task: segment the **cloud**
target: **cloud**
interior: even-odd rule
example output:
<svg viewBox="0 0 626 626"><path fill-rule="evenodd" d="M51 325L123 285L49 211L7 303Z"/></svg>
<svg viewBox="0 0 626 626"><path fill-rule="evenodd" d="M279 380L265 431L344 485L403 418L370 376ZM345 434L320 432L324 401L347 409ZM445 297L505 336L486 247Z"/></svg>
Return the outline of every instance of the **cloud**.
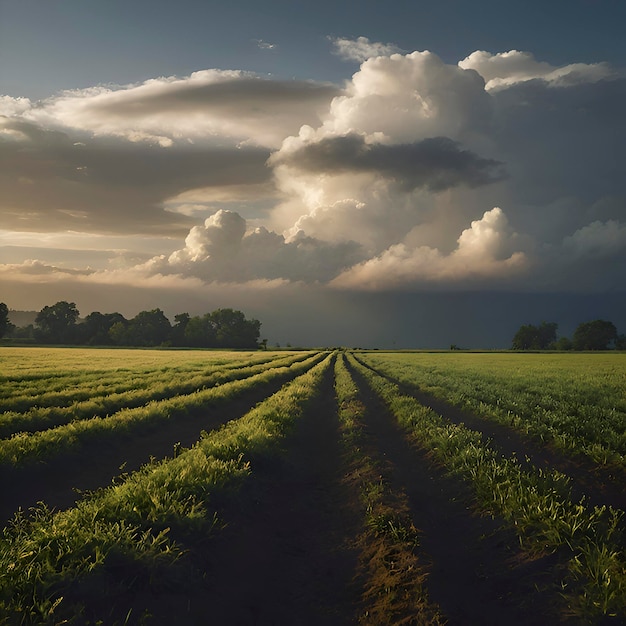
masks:
<svg viewBox="0 0 626 626"><path fill-rule="evenodd" d="M259 49L264 50L275 50L278 48L278 44L270 43L260 39L255 39L252 41L254 41Z"/></svg>
<svg viewBox="0 0 626 626"><path fill-rule="evenodd" d="M564 239L563 246L566 251L578 257L590 258L597 257L606 258L621 254L626 258L626 224L612 219L606 222L595 221L580 229Z"/></svg>
<svg viewBox="0 0 626 626"><path fill-rule="evenodd" d="M227 145L243 142L272 147L279 145L286 135L296 132L303 123L317 123L321 112L325 111L331 98L341 92L335 85L311 81L285 81L262 77L251 72L209 69L196 72L186 77L165 77L148 80L140 84L69 91L45 101L38 107L27 112L27 117L35 122L61 124L67 127L101 135L112 135L124 137L130 141L144 141L156 143L165 147L190 141Z"/></svg>
<svg viewBox="0 0 626 626"><path fill-rule="evenodd" d="M522 251L510 252L515 236L510 230L506 216L499 207L485 213L481 219L472 222L470 228L464 230L458 239L458 247L447 256L437 249L426 246L412 247L404 243L395 244L376 257L356 265L340 275L330 283L333 287L380 291L413 288L417 286L444 282L457 288L481 285L487 278L493 286L493 279L510 278L525 271L528 267L528 259Z"/></svg>
<svg viewBox="0 0 626 626"><path fill-rule="evenodd" d="M364 62L342 94L335 97L323 122L315 128L304 125L298 134L285 139L281 147L270 159L277 187L286 198L270 216L271 227L294 236L300 229L310 236L335 241L356 240L372 254L378 254L395 243L409 231L434 218L443 191L462 186L473 189L501 179L505 166L491 155L492 146L486 134L492 114L491 97L484 91L484 82L477 74L445 63L431 52L415 52L410 54L371 58ZM445 229L450 246L459 234L456 228L484 211L482 198L473 208L466 200L456 209L458 214Z"/></svg>
<svg viewBox="0 0 626 626"><path fill-rule="evenodd" d="M386 56L402 52L402 50L393 44L385 44L377 42L371 42L367 37L359 37L355 40L344 38L329 38L333 46L333 53L345 60L349 60L361 62L373 57Z"/></svg>
<svg viewBox="0 0 626 626"><path fill-rule="evenodd" d="M589 64L580 63L567 65L563 67L556 67L544 62L537 61L531 53L515 50L511 51L495 54L484 51L476 51L457 64L463 69L477 71L484 79L486 83L485 88L489 90L504 88L517 83L536 79L540 79L550 84L562 85L595 82L616 75L607 63Z"/></svg>
<svg viewBox="0 0 626 626"><path fill-rule="evenodd" d="M243 282L260 279L317 282L330 280L340 269L350 266L360 258L357 244L350 242L335 244L318 240L301 233L288 242L284 237L263 227L258 227L247 232L246 220L234 211L220 210L205 221L204 225L192 227L185 241L185 247L168 256L155 257L142 267L149 274L175 274L198 277L208 282Z"/></svg>
<svg viewBox="0 0 626 626"><path fill-rule="evenodd" d="M160 77L136 85L110 86L67 92L37 103L17 98L0 98L1 218L5 230L22 234L9 254L15 276L96 284L153 285L261 285L268 289L288 284L368 291L439 289L623 289L626 192L622 166L626 129L626 78L605 64L552 66L524 52L475 52L459 63L446 63L432 51L401 53L393 46L359 40L334 39L335 51L363 63L342 87L317 82L277 80L242 71L203 70L186 77ZM81 265L84 255L48 252L36 263L21 265L37 248L52 248L40 240L48 232L58 239L66 231L109 237L138 236L136 247L101 244L97 270Z"/></svg>
<svg viewBox="0 0 626 626"><path fill-rule="evenodd" d="M368 143L362 135L351 134L343 136L327 137L315 142L308 143L285 156L278 153L270 159L270 163L277 164L285 163L290 167L309 172L322 173L370 172L394 182L407 191L421 186L433 191L440 191L460 185L475 187L498 181L504 176L500 168L502 164L494 160L481 158L470 151L462 150L459 144L446 137L434 137L410 144L392 144Z"/></svg>
<svg viewBox="0 0 626 626"><path fill-rule="evenodd" d="M77 143L69 133L50 129L19 119L0 118L0 156L4 164L0 174L0 181L3 191L0 213L4 228L42 232L67 230L104 233L166 234L182 237L193 223L188 217L165 210L166 202L192 189L223 188L228 185L268 185L270 174L265 164L269 151L258 148L251 148L177 146L166 150L158 146L130 143L121 139L89 138Z"/></svg>

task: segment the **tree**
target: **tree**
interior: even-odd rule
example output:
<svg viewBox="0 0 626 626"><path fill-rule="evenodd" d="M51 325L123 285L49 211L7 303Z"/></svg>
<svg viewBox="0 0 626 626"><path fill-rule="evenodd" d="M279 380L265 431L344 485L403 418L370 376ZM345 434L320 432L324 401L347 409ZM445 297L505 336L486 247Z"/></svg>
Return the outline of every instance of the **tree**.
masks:
<svg viewBox="0 0 626 626"><path fill-rule="evenodd" d="M573 345L571 340L566 337L560 337L554 345L554 350L564 351L568 351L573 349Z"/></svg>
<svg viewBox="0 0 626 626"><path fill-rule="evenodd" d="M247 320L241 311L225 308L227 309L217 309L210 314L210 319L215 331L217 347L232 348L256 348L260 333L260 328L261 324L257 319Z"/></svg>
<svg viewBox="0 0 626 626"><path fill-rule="evenodd" d="M0 338L9 333L15 326L10 322L9 317L9 312L8 308L6 304L0 302Z"/></svg>
<svg viewBox="0 0 626 626"><path fill-rule="evenodd" d="M616 327L612 322L603 320L596 320L582 323L576 328L573 337L573 346L575 350L606 350L610 348L610 344L618 341L618 336Z"/></svg>
<svg viewBox="0 0 626 626"><path fill-rule="evenodd" d="M217 344L215 329L211 320L211 314L208 313L203 316L197 316L191 317L186 325L184 336L184 345L194 347L215 347Z"/></svg>
<svg viewBox="0 0 626 626"><path fill-rule="evenodd" d="M556 333L558 326L556 323L548 323L544 321L539 326L527 325L522 325L513 338L512 348L518 350L542 350L549 349L556 341Z"/></svg>
<svg viewBox="0 0 626 626"><path fill-rule="evenodd" d="M157 308L150 311L142 311L129 321L125 323L119 321L113 324L109 331L109 335L114 342L120 345L151 346L156 346L161 345L169 341L172 328L169 321L161 309Z"/></svg>
<svg viewBox="0 0 626 626"><path fill-rule="evenodd" d="M191 318L188 313L183 313L175 315L174 319L175 323L172 329L171 336L173 345L178 346L183 346L187 345L185 342L185 331L188 324Z"/></svg>
<svg viewBox="0 0 626 626"><path fill-rule="evenodd" d="M79 316L79 312L75 303L69 303L65 301L60 301L51 306L45 306L37 315L35 319L35 323L38 328L37 339L46 343L72 343L75 339L76 322Z"/></svg>
<svg viewBox="0 0 626 626"><path fill-rule="evenodd" d="M118 312L105 314L95 311L87 315L83 323L78 326L77 329L81 343L92 345L108 345L114 342L109 333L112 326L117 323L126 321L124 317Z"/></svg>

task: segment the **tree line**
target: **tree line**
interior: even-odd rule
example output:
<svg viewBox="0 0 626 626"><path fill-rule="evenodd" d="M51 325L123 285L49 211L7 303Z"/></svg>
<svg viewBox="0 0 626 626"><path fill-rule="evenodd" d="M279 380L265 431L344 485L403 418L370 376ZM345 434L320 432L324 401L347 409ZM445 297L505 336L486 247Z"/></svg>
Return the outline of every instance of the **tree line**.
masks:
<svg viewBox="0 0 626 626"><path fill-rule="evenodd" d="M567 337L561 337L557 339L557 333L558 325L553 322L543 322L537 326L529 324L521 326L514 336L512 343L512 349L517 350L602 350L616 349L621 350L626 350L626 335L618 333L617 329L612 322L599 319L579 324L575 330L571 339Z"/></svg>
<svg viewBox="0 0 626 626"><path fill-rule="evenodd" d="M157 308L149 311L142 311L129 320L118 312L110 313L92 312L82 320L75 303L60 301L51 306L46 306L38 312L33 325L17 329L10 321L6 304L0 302L0 337L5 336L47 344L96 345L112 345L146 347L163 346L217 348L249 348L266 347L266 340L259 342L261 323L255 319L247 319L242 311L227 308L219 309L200 316L192 316L186 312L176 315L172 325L161 309Z"/></svg>

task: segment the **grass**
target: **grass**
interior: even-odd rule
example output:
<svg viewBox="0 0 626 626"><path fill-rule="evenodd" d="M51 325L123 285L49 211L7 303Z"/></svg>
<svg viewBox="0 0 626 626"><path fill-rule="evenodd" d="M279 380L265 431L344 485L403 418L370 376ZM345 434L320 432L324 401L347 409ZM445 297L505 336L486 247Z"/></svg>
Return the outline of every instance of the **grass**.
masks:
<svg viewBox="0 0 626 626"><path fill-rule="evenodd" d="M171 538L171 529L176 529L178 534L190 531L210 532L215 523L215 513L209 512L211 498L223 488L244 479L254 468L255 459L277 453L279 443L315 396L331 359L326 358L240 418L229 423L220 430L206 434L191 449L179 450L176 457L149 464L117 484L94 493L66 511L52 513L44 507L37 508L30 519L19 513L0 538L0 618L26 624L85 623L90 600L129 587L156 586L176 580L181 548ZM119 615L126 614L126 608L120 606Z"/></svg>
<svg viewBox="0 0 626 626"><path fill-rule="evenodd" d="M412 397L401 393L398 385L361 364L352 357L351 363L360 371L407 432L438 462L466 481L473 489L477 504L483 511L502 517L517 533L521 544L527 551L536 553L567 550L569 574L563 583L568 610L580 617L593 620L615 615L626 617L626 565L619 528L624 512L607 507L590 507L583 501L572 501L568 480L562 473L537 469L523 469L517 459L501 457L483 440L481 434L462 425L451 424Z"/></svg>
<svg viewBox="0 0 626 626"><path fill-rule="evenodd" d="M88 441L102 441L119 437L121 433L137 432L142 428L150 427L159 422L198 412L215 403L230 401L239 395L271 381L292 375L305 370L322 357L317 353L303 361L298 361L290 366L272 368L264 364L234 371L230 370L218 375L223 384L216 383L213 387L159 401L152 401L145 405L135 408L123 409L109 416L73 421L67 424L34 433L19 433L8 439L0 440L0 464L15 466L31 463L37 463L55 456L77 451Z"/></svg>
<svg viewBox="0 0 626 626"><path fill-rule="evenodd" d="M568 354L537 354L485 353L479 354L363 353L359 358L405 384L416 386L421 390L545 441L572 455L582 455L599 464L612 465L626 472L626 396L623 391L626 384L626 353Z"/></svg>

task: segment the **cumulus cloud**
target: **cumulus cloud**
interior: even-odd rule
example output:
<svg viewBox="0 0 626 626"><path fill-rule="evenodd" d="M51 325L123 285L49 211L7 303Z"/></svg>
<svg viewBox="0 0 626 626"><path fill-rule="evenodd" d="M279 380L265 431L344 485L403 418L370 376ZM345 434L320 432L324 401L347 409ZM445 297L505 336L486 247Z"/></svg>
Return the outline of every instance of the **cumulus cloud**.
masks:
<svg viewBox="0 0 626 626"><path fill-rule="evenodd" d="M552 66L524 52L475 52L457 64L446 63L431 51L402 53L395 46L359 40L333 39L334 52L362 64L343 87L316 82L276 80L241 71L204 70L187 77L158 78L135 85L99 87L64 93L39 103L13 98L0 98L1 220L6 231L136 234L170 240L158 254L124 250L124 259L136 259L134 268L86 270L76 266L75 281L136 284L143 278L170 284L243 284L282 285L289 282L356 290L517 287L526 289L589 286L601 270L604 288L622 288L616 268L624 268L626 197L622 167L626 124L626 79L606 64ZM54 261L14 269L17 274L73 277L59 268L73 265Z"/></svg>
<svg viewBox="0 0 626 626"><path fill-rule="evenodd" d="M566 251L578 257L584 257L588 258L599 257L607 258L620 254L626 254L626 224L612 219L606 222L595 221L575 232L563 240L563 246Z"/></svg>
<svg viewBox="0 0 626 626"><path fill-rule="evenodd" d="M389 290L410 288L418 285L425 286L442 280L452 285L462 284L464 288L473 283L481 284L485 279L506 278L522 273L529 265L525 253L517 251L509 254L516 235L510 231L506 217L500 207L484 213L483 218L472 222L470 228L464 230L458 239L458 247L448 255L435 248L423 246L413 248L405 243L399 243L390 247L380 255L355 266L340 275L330 283L335 287L371 290Z"/></svg>
<svg viewBox="0 0 626 626"><path fill-rule="evenodd" d="M234 211L221 210L206 220L203 226L194 226L185 240L185 247L168 256L155 257L143 266L147 274L175 274L198 277L210 282L242 282L261 279L302 281L314 283L331 279L341 268L348 267L361 258L357 243L351 242L335 244L308 237L302 233L287 242L284 236L260 226L248 231L245 219Z"/></svg>

